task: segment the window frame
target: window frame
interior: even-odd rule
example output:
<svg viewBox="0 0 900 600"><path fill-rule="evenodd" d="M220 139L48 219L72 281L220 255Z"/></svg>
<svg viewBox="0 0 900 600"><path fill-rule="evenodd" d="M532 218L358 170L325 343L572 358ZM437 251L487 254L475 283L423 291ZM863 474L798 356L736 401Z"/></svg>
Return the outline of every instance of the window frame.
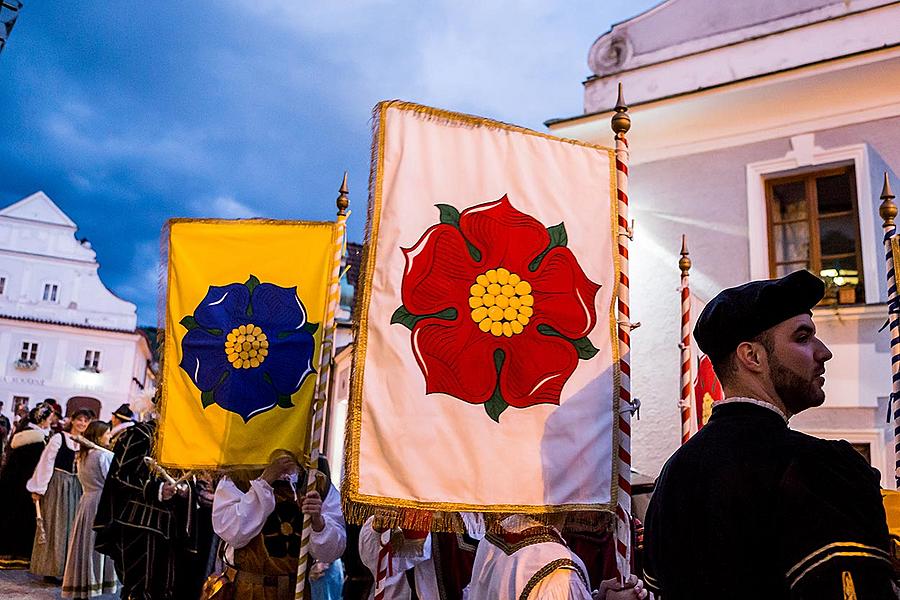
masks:
<svg viewBox="0 0 900 600"><path fill-rule="evenodd" d="M765 182L766 177L777 177L795 170L808 167L824 168L846 164L853 164L856 178L856 194L859 210L859 228L866 304L886 303L887 292L881 223L876 227L877 210L879 202L873 195L874 188L880 190L881 173L877 177L871 172L868 144L862 143L826 149L816 146L814 132L789 137L791 149L782 156L747 163L745 170L747 209L747 225L750 279L769 279L769 252Z"/></svg>
<svg viewBox="0 0 900 600"><path fill-rule="evenodd" d="M26 340L22 340L22 347L20 351L20 360L24 362L36 362L40 343ZM26 356L26 352L29 356Z"/></svg>
<svg viewBox="0 0 900 600"><path fill-rule="evenodd" d="M807 169L802 172L764 178L766 204L769 265L769 277L776 278L779 266L797 264L799 269L799 261L777 262L774 227L788 223L788 221L776 222L774 217L777 207L777 201L774 197L774 188L779 185L801 182L804 184L804 196L806 203L806 217L795 222L806 222L809 234L809 248L806 261L806 268L818 276L822 269L821 238L821 220L838 216L854 216L856 238L854 256L861 283L863 301L856 304L865 303L866 277L862 253L862 237L861 233L859 204L857 196L856 169L854 163L830 167L824 165L822 169ZM818 207L818 191L816 185L816 180L837 175L849 175L852 210L820 217Z"/></svg>
<svg viewBox="0 0 900 600"><path fill-rule="evenodd" d="M101 350L87 349L85 351L84 361L81 370L90 371L96 373L100 373L100 366Z"/></svg>

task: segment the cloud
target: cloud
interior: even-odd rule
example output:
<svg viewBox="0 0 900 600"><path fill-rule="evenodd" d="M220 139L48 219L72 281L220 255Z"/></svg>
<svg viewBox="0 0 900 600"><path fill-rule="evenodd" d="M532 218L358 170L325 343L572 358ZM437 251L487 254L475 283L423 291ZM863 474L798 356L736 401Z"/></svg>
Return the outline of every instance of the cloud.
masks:
<svg viewBox="0 0 900 600"><path fill-rule="evenodd" d="M236 219L259 217L259 211L237 200L231 196L223 195L214 197L210 200L200 200L194 203L194 211L197 216L209 218Z"/></svg>

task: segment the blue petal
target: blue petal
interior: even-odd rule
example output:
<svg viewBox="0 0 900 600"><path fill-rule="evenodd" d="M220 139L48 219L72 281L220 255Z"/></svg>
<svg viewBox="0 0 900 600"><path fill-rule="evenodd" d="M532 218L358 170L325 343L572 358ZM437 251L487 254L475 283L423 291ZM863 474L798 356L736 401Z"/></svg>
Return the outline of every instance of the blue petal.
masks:
<svg viewBox="0 0 900 600"><path fill-rule="evenodd" d="M277 333L266 332L269 342L268 354L259 368L268 373L274 387L278 394L289 395L296 393L307 376L314 372L311 362L313 357L314 347L314 337L304 330L300 330L280 339Z"/></svg>
<svg viewBox="0 0 900 600"><path fill-rule="evenodd" d="M267 283L261 283L253 291L251 299L253 311L253 323L265 329L268 336L268 331L281 332L300 328L307 322L306 311L299 300L296 287L286 288Z"/></svg>
<svg viewBox="0 0 900 600"><path fill-rule="evenodd" d="M238 369L228 366L229 374L221 384L214 390L214 401L222 408L240 415L245 422L255 415L275 407L277 400L277 395L274 389L263 380L263 372L260 368Z"/></svg>
<svg viewBox="0 0 900 600"><path fill-rule="evenodd" d="M206 296L197 307L194 313L194 318L205 329L220 329L226 335L233 329L241 324L247 324L249 320L246 313L250 298L250 291L245 285L236 283L225 286L210 286Z"/></svg>
<svg viewBox="0 0 900 600"><path fill-rule="evenodd" d="M201 391L210 391L218 382L224 372L231 367L227 360L224 346L226 334L215 336L200 328L196 328L188 332L182 340L182 350L183 356L180 366Z"/></svg>

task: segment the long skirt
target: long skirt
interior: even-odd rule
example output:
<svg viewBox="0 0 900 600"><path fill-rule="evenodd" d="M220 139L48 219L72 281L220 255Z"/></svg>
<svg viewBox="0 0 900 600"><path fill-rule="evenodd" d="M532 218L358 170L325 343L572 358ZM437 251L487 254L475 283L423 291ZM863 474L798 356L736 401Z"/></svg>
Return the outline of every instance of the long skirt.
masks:
<svg viewBox="0 0 900 600"><path fill-rule="evenodd" d="M100 498L100 490L83 494L75 517L72 536L68 549L62 588L62 597L80 599L91 598L116 591L118 583L115 573L113 559L94 550L96 534L92 528Z"/></svg>
<svg viewBox="0 0 900 600"><path fill-rule="evenodd" d="M46 492L41 501L41 509L46 537L45 543L39 543L40 531L36 532L32 553L30 570L34 575L52 577L59 579L63 578L68 545L78 504L82 494L82 487L75 475L59 470L55 470Z"/></svg>

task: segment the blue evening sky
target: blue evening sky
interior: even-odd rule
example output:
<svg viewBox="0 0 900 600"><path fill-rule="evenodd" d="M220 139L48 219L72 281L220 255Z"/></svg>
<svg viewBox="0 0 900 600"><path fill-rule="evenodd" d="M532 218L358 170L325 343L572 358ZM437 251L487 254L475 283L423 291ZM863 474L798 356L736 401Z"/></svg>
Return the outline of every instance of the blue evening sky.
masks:
<svg viewBox="0 0 900 600"><path fill-rule="evenodd" d="M90 238L101 265L101 278L117 295L137 304L139 324L155 325L160 226L169 217L334 219L334 201L343 171L349 170L351 209L349 240L363 241L370 146L370 113L379 100L397 98L494 118L541 130L547 118L576 115L582 111L582 82L590 73L585 59L592 42L612 25L659 3L655 0L570 0L562 3L537 0L440 0L420 2L373 0L310 2L305 0L120 2L27 0L0 60L0 208L42 189L79 225L78 235Z"/></svg>

